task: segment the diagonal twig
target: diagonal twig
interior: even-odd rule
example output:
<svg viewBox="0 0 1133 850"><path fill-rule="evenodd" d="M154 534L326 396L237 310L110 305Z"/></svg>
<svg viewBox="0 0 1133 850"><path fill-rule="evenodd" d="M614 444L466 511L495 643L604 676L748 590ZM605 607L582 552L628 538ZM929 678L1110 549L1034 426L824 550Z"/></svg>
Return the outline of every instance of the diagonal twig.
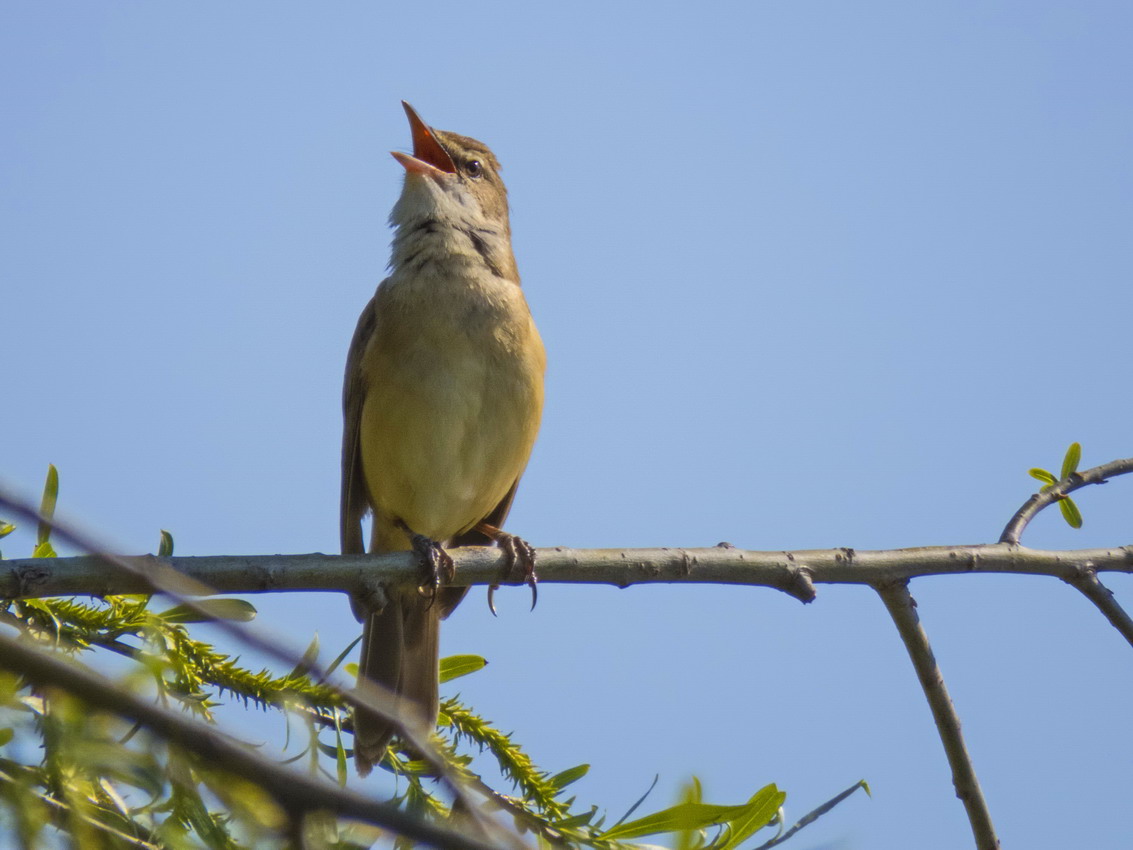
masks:
<svg viewBox="0 0 1133 850"><path fill-rule="evenodd" d="M774 838L760 845L752 850L769 850L784 843L804 828L817 820L855 792L860 788L864 789L869 793L867 785L863 779L800 818L793 826Z"/></svg>
<svg viewBox="0 0 1133 850"><path fill-rule="evenodd" d="M1133 647L1133 619L1117 601L1110 589L1099 580L1096 570L1086 563L1076 574L1064 580L1088 598L1129 643Z"/></svg>
<svg viewBox="0 0 1133 850"><path fill-rule="evenodd" d="M954 787L967 812L978 850L998 850L1000 845L991 820L990 814L962 736L959 718L952 703L927 637L916 610L916 603L909 591L907 582L902 581L881 585L875 587L891 616L906 647L931 710L952 771Z"/></svg>

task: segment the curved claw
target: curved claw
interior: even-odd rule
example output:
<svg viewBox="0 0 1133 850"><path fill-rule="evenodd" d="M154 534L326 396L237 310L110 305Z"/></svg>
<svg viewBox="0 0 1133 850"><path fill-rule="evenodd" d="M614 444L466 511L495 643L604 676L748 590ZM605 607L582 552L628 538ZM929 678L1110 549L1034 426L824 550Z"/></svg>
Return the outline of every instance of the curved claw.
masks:
<svg viewBox="0 0 1133 850"><path fill-rule="evenodd" d="M531 611L536 607L538 595L537 578L534 570L536 556L534 548L523 539L484 522L476 526L476 530L494 540L505 553L505 565L502 578L510 582L518 580L514 573L521 571L523 582L531 588L532 598ZM488 606L494 617L497 614L494 604L494 593L500 584L493 584L488 587Z"/></svg>
<svg viewBox="0 0 1133 850"><path fill-rule="evenodd" d="M434 604L443 581L451 581L455 576L455 565L450 555L435 541L423 535L414 533L403 524L401 525L409 535L415 553L425 573L425 581L419 590L425 595L423 588L428 587L429 607Z"/></svg>
<svg viewBox="0 0 1133 850"><path fill-rule="evenodd" d="M487 600L490 611L494 617L498 617L498 615L494 603L494 593L500 585L494 584L488 586Z"/></svg>

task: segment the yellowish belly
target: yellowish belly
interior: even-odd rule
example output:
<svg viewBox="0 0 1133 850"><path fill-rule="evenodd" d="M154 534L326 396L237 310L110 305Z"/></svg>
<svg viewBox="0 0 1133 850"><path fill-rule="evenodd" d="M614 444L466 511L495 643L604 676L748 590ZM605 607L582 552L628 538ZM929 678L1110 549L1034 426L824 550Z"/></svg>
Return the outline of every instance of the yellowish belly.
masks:
<svg viewBox="0 0 1133 850"><path fill-rule="evenodd" d="M521 357L500 357L457 342L442 351L424 346L405 348L375 376L364 404L360 432L363 470L375 507L387 520L400 519L415 532L441 542L469 529L493 510L524 471L538 430L542 403L542 365Z"/></svg>

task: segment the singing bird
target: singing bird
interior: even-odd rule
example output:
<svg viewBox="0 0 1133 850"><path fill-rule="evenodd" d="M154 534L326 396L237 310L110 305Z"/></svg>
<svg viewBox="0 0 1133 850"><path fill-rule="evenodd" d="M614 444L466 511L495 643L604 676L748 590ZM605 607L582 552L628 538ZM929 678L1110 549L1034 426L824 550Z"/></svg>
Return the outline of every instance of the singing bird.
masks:
<svg viewBox="0 0 1133 850"><path fill-rule="evenodd" d="M363 553L362 518L372 511L370 552L415 550L427 573L424 587L386 587L387 602L380 611L354 600L354 614L364 623L359 675L378 682L420 709L426 721L435 725L438 700L438 625L464 597L467 588L439 587L441 575L453 569L445 547L499 543L523 562L533 585L533 551L520 539L500 531L537 436L543 403L544 348L523 294L512 249L507 196L496 157L481 141L431 128L404 102L412 134L413 154L391 152L405 170L404 188L389 217L394 230L389 273L361 314L347 357L343 397L344 427L342 458L341 541L343 553ZM396 728L378 715L360 709L354 717L354 749L357 771L365 776L381 758Z"/></svg>

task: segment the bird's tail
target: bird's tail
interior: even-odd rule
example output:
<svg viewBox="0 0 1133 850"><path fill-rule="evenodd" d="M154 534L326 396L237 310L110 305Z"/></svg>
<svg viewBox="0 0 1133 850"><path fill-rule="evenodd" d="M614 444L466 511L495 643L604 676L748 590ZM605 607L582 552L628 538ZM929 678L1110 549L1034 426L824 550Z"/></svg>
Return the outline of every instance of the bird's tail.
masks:
<svg viewBox="0 0 1133 850"><path fill-rule="evenodd" d="M412 589L411 593L393 594L385 607L379 612L368 614L364 624L358 676L380 684L408 702L405 708L423 713L421 719L431 727L435 725L438 711L438 654L440 605ZM360 775L366 776L381 759L397 727L387 719L373 712L360 709L354 715L354 750L356 767Z"/></svg>

